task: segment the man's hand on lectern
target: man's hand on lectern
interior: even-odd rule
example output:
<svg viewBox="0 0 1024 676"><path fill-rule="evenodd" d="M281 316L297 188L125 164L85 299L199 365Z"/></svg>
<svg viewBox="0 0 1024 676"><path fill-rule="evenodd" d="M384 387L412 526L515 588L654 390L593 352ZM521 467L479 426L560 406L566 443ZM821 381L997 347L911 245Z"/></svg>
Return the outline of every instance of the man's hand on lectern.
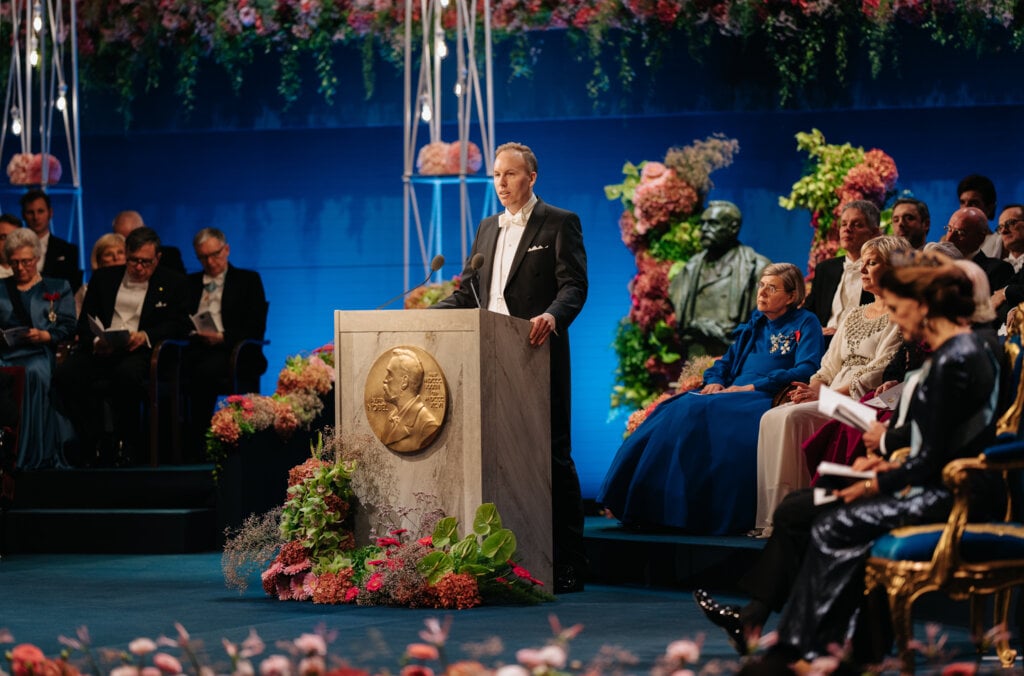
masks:
<svg viewBox="0 0 1024 676"><path fill-rule="evenodd" d="M555 318L549 313L544 313L531 319L530 321L532 325L529 338L531 345L536 346L543 345L546 341L550 334L555 333L557 336Z"/></svg>

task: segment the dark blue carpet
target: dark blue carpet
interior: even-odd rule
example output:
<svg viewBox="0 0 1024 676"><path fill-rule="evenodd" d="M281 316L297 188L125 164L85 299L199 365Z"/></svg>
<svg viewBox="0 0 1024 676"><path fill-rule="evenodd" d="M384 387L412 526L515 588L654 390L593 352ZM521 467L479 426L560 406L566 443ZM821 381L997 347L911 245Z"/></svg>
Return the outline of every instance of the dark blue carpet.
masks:
<svg viewBox="0 0 1024 676"><path fill-rule="evenodd" d="M729 673L737 667L736 657L722 633L705 622L686 591L589 584L585 592L560 597L556 602L534 606L491 606L456 612L447 611L315 605L311 603L279 602L264 596L256 578L244 595L224 586L218 553L180 555L14 555L0 559L0 629L9 628L17 642L32 642L51 655L59 650L57 635L74 635L77 626L88 626L94 645L122 648L135 637L174 636L174 622L181 622L195 638L201 639L212 663L226 665L221 638L239 642L254 627L272 651L274 642L290 640L321 625L338 633L330 654L342 656L354 665L397 672L405 645L418 640L417 634L426 618L452 615L453 623L449 642L451 659L466 658L470 647L496 637L501 640L502 652L482 660L489 665L513 662L516 649L542 646L551 636L548 615L555 615L564 626L582 622L584 630L570 646L570 657L585 666L610 647L626 649L638 660L623 670L627 673L648 673L669 642L706 633L702 664L718 659ZM954 648L964 654L971 652L963 624L944 627Z"/></svg>

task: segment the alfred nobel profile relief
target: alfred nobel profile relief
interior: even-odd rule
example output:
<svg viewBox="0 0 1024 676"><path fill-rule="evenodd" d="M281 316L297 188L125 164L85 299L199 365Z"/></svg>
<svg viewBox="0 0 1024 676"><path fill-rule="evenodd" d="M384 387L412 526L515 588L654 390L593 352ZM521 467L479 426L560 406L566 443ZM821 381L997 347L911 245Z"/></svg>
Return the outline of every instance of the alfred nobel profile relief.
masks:
<svg viewBox="0 0 1024 676"><path fill-rule="evenodd" d="M375 434L384 445L394 452L413 452L423 449L435 439L443 424L447 400L446 386L440 368L430 354L418 348L404 346L391 349L379 356L368 373L365 394L367 418Z"/></svg>

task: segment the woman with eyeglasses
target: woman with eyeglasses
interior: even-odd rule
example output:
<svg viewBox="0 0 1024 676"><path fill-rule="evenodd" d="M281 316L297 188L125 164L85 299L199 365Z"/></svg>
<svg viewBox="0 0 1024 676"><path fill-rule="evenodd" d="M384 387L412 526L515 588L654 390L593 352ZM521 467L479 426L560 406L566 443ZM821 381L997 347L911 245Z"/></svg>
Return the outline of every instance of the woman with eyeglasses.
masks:
<svg viewBox="0 0 1024 676"><path fill-rule="evenodd" d="M703 387L671 397L660 404L620 447L596 499L627 526L680 528L695 533L722 534L743 531L750 527L754 511L757 426L755 422L771 405L773 396L791 382L805 380L818 368L823 342L821 326L815 314L800 307L807 295L802 274L794 264L782 263L767 265L758 284L757 307L749 321L737 328L734 342L723 357L705 371Z"/></svg>
<svg viewBox="0 0 1024 676"><path fill-rule="evenodd" d="M909 249L909 243L901 237L881 236L864 242L860 253L862 289L875 297L874 302L854 308L844 318L817 370L808 381L795 383L787 403L767 411L760 420L757 445L757 512L752 535L762 537L770 535L772 513L789 491L807 487L811 477L801 449L803 443L831 418L818 411L819 392L824 388L858 399L882 383L882 373L901 344L899 329L890 319L889 312L881 296L880 278L888 268L891 252Z"/></svg>
<svg viewBox="0 0 1024 676"><path fill-rule="evenodd" d="M24 368L25 375L19 436L17 466L21 469L61 468L68 466L64 457L64 445L72 439L73 434L70 423L54 407L51 391L52 375L55 363L55 348L58 342L72 335L75 327L75 311L72 291L67 281L53 278L43 278L37 270L42 251L37 237L30 229L22 228L9 234L4 243L4 254L13 274L0 283L0 329L4 330L0 342L0 366L19 366Z"/></svg>

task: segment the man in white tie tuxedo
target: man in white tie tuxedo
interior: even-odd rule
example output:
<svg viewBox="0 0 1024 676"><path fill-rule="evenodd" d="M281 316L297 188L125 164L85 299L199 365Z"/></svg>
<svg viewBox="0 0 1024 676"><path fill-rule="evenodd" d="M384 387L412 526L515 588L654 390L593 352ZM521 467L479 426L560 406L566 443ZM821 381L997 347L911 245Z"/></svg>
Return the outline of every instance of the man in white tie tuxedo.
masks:
<svg viewBox="0 0 1024 676"><path fill-rule="evenodd" d="M861 246L868 240L880 235L880 215L877 206L865 200L854 200L843 205L839 219L839 246L846 251L845 255L822 261L815 266L811 291L803 306L817 315L823 327L823 332L829 339L836 331L846 313L859 306L873 301L873 295L862 291L859 259Z"/></svg>
<svg viewBox="0 0 1024 676"><path fill-rule="evenodd" d="M553 546L556 594L582 590L587 563L583 546L583 512L579 481L571 455L571 377L568 327L584 306L588 287L586 257L579 217L575 213L549 205L532 193L537 176L537 159L528 145L507 142L496 149L493 180L496 193L506 211L480 221L469 260L479 253L485 260L474 277L467 266L463 278L468 280L453 294L434 306L444 308L477 307L477 303L488 310L529 320L533 325L528 339L533 346L550 341Z"/></svg>
<svg viewBox="0 0 1024 676"><path fill-rule="evenodd" d="M260 377L266 370L268 365L260 344L265 338L268 306L261 277L257 271L238 268L229 263L230 249L225 233L216 228L208 227L200 230L193 238L193 249L203 270L188 275L186 287L188 311L193 315L204 315L214 326L196 327L192 334L186 360L191 408L192 428L185 460L201 461L205 435L219 394L260 391ZM242 341L256 341L239 353L237 368L237 384L230 379L233 351Z"/></svg>

